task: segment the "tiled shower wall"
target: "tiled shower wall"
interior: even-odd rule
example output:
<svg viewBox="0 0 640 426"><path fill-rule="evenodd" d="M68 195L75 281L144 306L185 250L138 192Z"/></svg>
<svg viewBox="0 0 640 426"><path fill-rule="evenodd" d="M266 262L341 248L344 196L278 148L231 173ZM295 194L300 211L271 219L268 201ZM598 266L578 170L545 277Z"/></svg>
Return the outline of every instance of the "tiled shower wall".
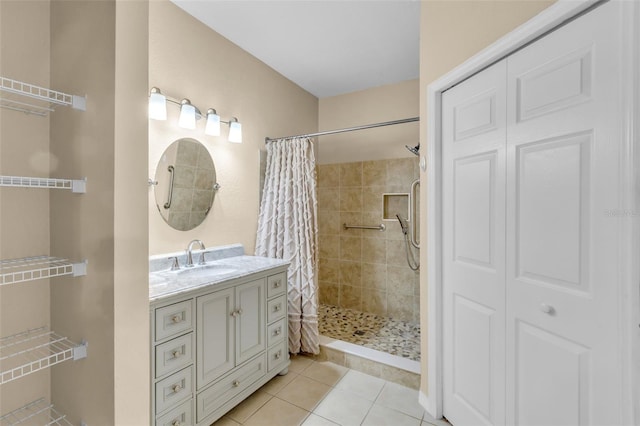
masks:
<svg viewBox="0 0 640 426"><path fill-rule="evenodd" d="M419 318L419 273L411 270L406 263L404 238L393 211L394 220L383 220L383 193L408 193L412 182L419 177L418 158L404 158L387 160L318 165L319 286L321 303L383 315L402 320L418 322ZM343 223L355 225L376 225L385 223L386 231L370 230L344 229Z"/></svg>

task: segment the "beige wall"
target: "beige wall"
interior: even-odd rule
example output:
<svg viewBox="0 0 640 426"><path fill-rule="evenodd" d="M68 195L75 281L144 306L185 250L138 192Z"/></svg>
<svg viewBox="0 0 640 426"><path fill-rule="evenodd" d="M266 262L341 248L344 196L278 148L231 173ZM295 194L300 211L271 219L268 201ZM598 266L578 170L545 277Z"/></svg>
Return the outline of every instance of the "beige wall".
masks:
<svg viewBox="0 0 640 426"><path fill-rule="evenodd" d="M394 84L382 86L342 95L319 99L319 131L339 129L419 116L419 80L415 79ZM390 126L324 136L318 138L318 164L325 164L378 160L414 156L404 148L404 145L417 146L419 133L419 123L414 122Z"/></svg>
<svg viewBox="0 0 640 426"><path fill-rule="evenodd" d="M420 88L420 115L423 119L420 124L420 141L427 141L427 86L432 82L535 15L552 4L554 0L527 1L529 0L489 1L427 0L422 2L421 15ZM421 306L422 352L421 365L422 371L427 371L427 310L427 278L424 272L420 279ZM421 172L421 199L427 200L426 173ZM428 394L427 377L424 373L421 379L421 391ZM427 223L426 203L422 204L420 223ZM420 241L427 241L427 228L423 226ZM426 265L426 250L421 251L421 263Z"/></svg>
<svg viewBox="0 0 640 426"><path fill-rule="evenodd" d="M0 75L6 77L49 87L49 2L0 1ZM19 258L49 253L49 192L45 190L14 188L0 188L0 259ZM0 175L31 176L49 176L49 118L32 115L0 108ZM49 280L39 280L0 287L0 336L4 337L33 328L50 324ZM38 398L49 396L50 370L45 370L0 386L0 414L10 411Z"/></svg>
<svg viewBox="0 0 640 426"><path fill-rule="evenodd" d="M419 314L419 273L412 271L407 264L404 238L394 214L399 213L406 218L408 214L408 199L404 196L403 203L391 204L385 213L383 206L383 194L407 194L411 184L419 176L417 158L408 158L321 165L318 166L318 215L319 283L320 303L367 312L411 322L417 322ZM385 231L371 230L343 229L343 223L355 225L377 225L383 223L386 227ZM383 215L392 219L384 220Z"/></svg>
<svg viewBox="0 0 640 426"><path fill-rule="evenodd" d="M115 62L114 185L114 274L113 278L114 294L113 298L114 320L114 425L150 425L150 362L148 292L148 249L149 243L146 168L148 161L148 129L147 123L149 6L147 1L116 2Z"/></svg>
<svg viewBox="0 0 640 426"><path fill-rule="evenodd" d="M149 37L149 86L157 86L168 96L179 99L187 97L200 109L215 108L224 121L235 115L243 124L243 144L227 143L228 128L223 124L221 137L212 137L204 134L204 120L200 120L196 130L190 131L177 127L178 108L168 104L168 120L164 122L149 120L149 177L154 177L158 161L164 150L176 139L188 137L201 141L211 153L216 169L217 179L223 188L216 194L212 210L201 225L190 231L177 231L170 228L158 214L153 190L149 189L149 253L156 254L184 250L191 239L199 238L208 246L243 243L247 253L253 253L257 223L260 177L259 171L260 149L264 149L264 138L317 131L318 100L249 54L210 29L168 1L160 0L150 2Z"/></svg>
<svg viewBox="0 0 640 426"><path fill-rule="evenodd" d="M88 274L84 277L60 277L0 287L0 336L44 325L76 342L86 339L89 343L88 358L74 362L67 362L29 375L2 386L0 415L41 397L49 399L75 424L149 424L148 273L147 269L148 235L145 174L148 161L146 111L147 89L147 4L143 2L41 0L43 1L0 1L0 35L2 42L0 75L74 94L87 95L87 112L59 107L46 118L0 109L0 174L7 175L66 178L88 177L87 194L74 194L69 191L10 188L0 188L0 259L46 254L78 260L89 259Z"/></svg>

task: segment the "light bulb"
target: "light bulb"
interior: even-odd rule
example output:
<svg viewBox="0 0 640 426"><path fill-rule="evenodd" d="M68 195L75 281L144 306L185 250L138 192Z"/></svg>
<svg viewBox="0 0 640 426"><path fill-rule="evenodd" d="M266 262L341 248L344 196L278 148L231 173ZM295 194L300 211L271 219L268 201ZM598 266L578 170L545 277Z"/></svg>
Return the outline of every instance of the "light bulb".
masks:
<svg viewBox="0 0 640 426"><path fill-rule="evenodd" d="M178 124L181 127L187 129L195 129L196 125L196 108L192 105L188 99L183 99L181 103L181 109Z"/></svg>
<svg viewBox="0 0 640 426"><path fill-rule="evenodd" d="M153 87L150 94L149 99L149 118L156 120L167 120L166 98L160 91L157 87Z"/></svg>
<svg viewBox="0 0 640 426"><path fill-rule="evenodd" d="M213 136L220 136L220 117L214 109L207 109L207 118L205 130L205 134Z"/></svg>
<svg viewBox="0 0 640 426"><path fill-rule="evenodd" d="M228 141L234 143L242 143L242 131L241 124L238 120L234 117L230 119L229 124L230 128L229 132Z"/></svg>

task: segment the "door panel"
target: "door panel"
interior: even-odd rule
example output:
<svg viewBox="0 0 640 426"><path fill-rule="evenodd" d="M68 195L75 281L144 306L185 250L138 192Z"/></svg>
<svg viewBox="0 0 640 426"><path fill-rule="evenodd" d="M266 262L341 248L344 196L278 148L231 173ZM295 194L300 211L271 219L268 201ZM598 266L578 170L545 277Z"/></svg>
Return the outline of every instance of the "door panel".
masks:
<svg viewBox="0 0 640 426"><path fill-rule="evenodd" d="M551 285L562 286L577 290L588 291L589 225L590 185L590 149L592 138L590 133L576 135L570 135L518 146L515 153L516 193L515 207L517 272L519 278L526 278Z"/></svg>
<svg viewBox="0 0 640 426"><path fill-rule="evenodd" d="M491 424L491 398L492 394L485 391L492 388L491 379L496 373L493 368L492 361L492 342L491 335L496 326L493 322L495 317L495 311L463 297L455 295L454 300L453 348L455 369L453 371L453 382L452 397L468 409L483 419L485 424Z"/></svg>
<svg viewBox="0 0 640 426"><path fill-rule="evenodd" d="M620 68L618 34L619 2L608 2L512 55L508 59L507 157L506 366L507 423L517 425L551 425L620 424L620 378L617 370L617 295L619 279L617 268L617 224L604 215L605 210L617 208L619 192L618 167L620 132L616 117L619 93L617 83ZM523 90L523 84L533 84L529 90Z"/></svg>
<svg viewBox="0 0 640 426"><path fill-rule="evenodd" d="M232 314L234 310L234 288L219 291L197 298L197 336L196 340L197 354L197 363L196 380L197 388L200 389L234 367L235 363L233 352L235 344L234 318Z"/></svg>
<svg viewBox="0 0 640 426"><path fill-rule="evenodd" d="M500 62L443 94L443 232L444 324L444 411L449 421L454 424L504 425L504 245L505 233L504 210L505 174L506 62Z"/></svg>
<svg viewBox="0 0 640 426"><path fill-rule="evenodd" d="M266 348L265 333L265 281L262 279L239 285L236 290L236 304L238 308L237 323L237 332L236 364L238 365L251 358Z"/></svg>
<svg viewBox="0 0 640 426"><path fill-rule="evenodd" d="M521 385L518 390L516 405L516 420L514 424L536 426L552 424L557 425L572 425L589 424L589 393L593 377L590 376L590 349L565 338L519 320L516 324L516 364L515 379ZM553 418L549 417L548 412L553 412Z"/></svg>

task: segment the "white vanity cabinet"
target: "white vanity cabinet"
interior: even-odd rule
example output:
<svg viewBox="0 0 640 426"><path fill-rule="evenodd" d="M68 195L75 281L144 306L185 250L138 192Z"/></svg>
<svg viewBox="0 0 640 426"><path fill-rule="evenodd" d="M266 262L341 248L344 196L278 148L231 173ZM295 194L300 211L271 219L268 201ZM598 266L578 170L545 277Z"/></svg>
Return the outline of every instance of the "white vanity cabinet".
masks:
<svg viewBox="0 0 640 426"><path fill-rule="evenodd" d="M209 425L279 373L286 373L289 364L287 331L286 267L279 267L196 289L154 301L151 305L152 377L152 417L157 425Z"/></svg>

